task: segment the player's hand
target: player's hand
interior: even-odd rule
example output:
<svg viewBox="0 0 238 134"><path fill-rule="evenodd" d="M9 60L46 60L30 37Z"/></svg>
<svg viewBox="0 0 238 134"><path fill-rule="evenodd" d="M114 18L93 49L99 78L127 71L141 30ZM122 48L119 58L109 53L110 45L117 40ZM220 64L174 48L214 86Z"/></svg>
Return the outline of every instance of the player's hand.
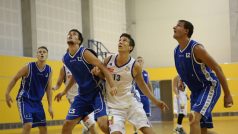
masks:
<svg viewBox="0 0 238 134"><path fill-rule="evenodd" d="M160 108L162 111L169 110L169 109L166 103L162 101L158 101L158 103L156 103L156 106Z"/></svg>
<svg viewBox="0 0 238 134"><path fill-rule="evenodd" d="M58 103L61 99L63 95L64 96L66 93L64 91L59 93L55 96L54 101L55 99Z"/></svg>
<svg viewBox="0 0 238 134"><path fill-rule="evenodd" d="M110 92L111 95L114 96L117 94L117 87L112 87L109 92Z"/></svg>
<svg viewBox="0 0 238 134"><path fill-rule="evenodd" d="M53 89L54 91L58 89L59 89L59 87L55 85L55 86L52 87L52 91Z"/></svg>
<svg viewBox="0 0 238 134"><path fill-rule="evenodd" d="M232 107L233 103L233 100L231 94L227 95L225 95L224 98L224 107L227 108Z"/></svg>
<svg viewBox="0 0 238 134"><path fill-rule="evenodd" d="M48 111L52 119L54 118L54 114L52 108L53 107L49 107Z"/></svg>
<svg viewBox="0 0 238 134"><path fill-rule="evenodd" d="M13 101L10 95L8 94L6 94L5 97L6 102L8 107L11 108L11 103L13 103Z"/></svg>
<svg viewBox="0 0 238 134"><path fill-rule="evenodd" d="M96 66L91 70L91 73L96 76L99 76L100 72L101 72L99 68Z"/></svg>

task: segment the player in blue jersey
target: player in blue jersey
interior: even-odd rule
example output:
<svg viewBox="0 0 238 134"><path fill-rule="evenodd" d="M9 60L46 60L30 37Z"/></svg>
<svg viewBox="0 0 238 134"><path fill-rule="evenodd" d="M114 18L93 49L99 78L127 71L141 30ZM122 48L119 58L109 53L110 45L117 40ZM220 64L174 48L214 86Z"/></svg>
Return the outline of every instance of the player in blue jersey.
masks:
<svg viewBox="0 0 238 134"><path fill-rule="evenodd" d="M62 134L66 134L71 133L74 127L81 119L89 114L94 111L95 117L97 121L99 126L104 133L109 133L106 110L104 99L101 92L101 86L99 77L92 75L91 70L95 65L100 68L106 77L106 79L112 89L109 91L112 95L116 95L116 88L113 81L112 77L109 72L103 64L92 52L82 46L83 39L82 35L77 29L73 29L69 31L67 39L68 48L68 52L63 56L63 61L66 66L71 72L73 77L69 81L64 91L55 96L55 98L58 102L64 94L65 95L74 83L77 82L78 86L78 95L74 99L67 116L62 129Z"/></svg>
<svg viewBox="0 0 238 134"><path fill-rule="evenodd" d="M179 20L176 26L173 27L174 31L173 37L178 41L179 45L175 49L174 53L175 65L178 73L183 82L185 82L188 87L191 91L191 114L189 115L190 125L190 134L207 134L207 128L212 128L213 126L212 121L212 117L211 112L219 98L221 90L220 85L221 83L224 94L224 107L231 107L233 104L233 100L230 92L228 86L226 79L221 68L218 64L208 53L202 45L194 40L190 39L193 33L193 24L185 20Z"/></svg>
<svg viewBox="0 0 238 134"><path fill-rule="evenodd" d="M48 50L46 47L42 46L37 49L37 61L35 62L31 62L27 65L20 69L16 75L13 78L9 84L7 88L5 96L8 107L11 107L12 99L10 95L11 90L12 90L16 83L21 77L22 79L20 89L17 96L16 101L17 99L18 108L23 125L23 127L22 134L29 134L32 127L38 127L39 129L39 133L42 134L46 134L47 132L45 114L42 103L42 99L45 93L46 92L48 104L48 111L50 114L51 118L53 118L52 101L51 81L52 71L50 66L46 64L46 60L48 56Z"/></svg>
<svg viewBox="0 0 238 134"><path fill-rule="evenodd" d="M149 98L143 94L143 93L139 88L137 84L135 84L135 88L139 91L141 102L143 104L143 108L145 112L147 117L150 117L151 115L151 110L150 105ZM144 64L144 60L143 57L139 56L138 56L136 60L139 64L143 70L142 71L142 75L144 80L151 92L153 92L153 89L149 79L149 76L147 71L143 69ZM136 128L134 125L134 134L137 134L138 133Z"/></svg>
<svg viewBox="0 0 238 134"><path fill-rule="evenodd" d="M88 116L84 117L80 123L84 126L82 130L82 134L96 134L96 128L94 118L94 112L93 112ZM56 85L52 87L52 90L56 90L59 89L63 82L66 86L67 85L72 76L72 74L69 70L64 64L63 66L60 70L59 76L57 81ZM74 97L78 95L78 86L76 82L67 93L66 96L66 97L71 105L72 104L74 100Z"/></svg>

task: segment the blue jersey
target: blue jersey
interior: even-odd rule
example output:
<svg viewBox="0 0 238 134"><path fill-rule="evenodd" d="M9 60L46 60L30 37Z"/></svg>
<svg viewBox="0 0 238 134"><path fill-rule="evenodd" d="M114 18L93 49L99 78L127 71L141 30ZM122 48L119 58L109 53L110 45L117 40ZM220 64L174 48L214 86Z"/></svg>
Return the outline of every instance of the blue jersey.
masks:
<svg viewBox="0 0 238 134"><path fill-rule="evenodd" d="M150 83L149 82L149 77L147 71L143 70L142 72L143 78L146 84ZM139 91L140 95L141 96L145 96L139 88L137 84L136 84L135 88Z"/></svg>
<svg viewBox="0 0 238 134"><path fill-rule="evenodd" d="M217 78L210 68L205 65L204 63L200 63L197 61L196 60L194 56L193 49L198 44L196 41L192 40L190 40L188 44L184 50L180 50L180 46L178 45L175 49L174 56L176 69L183 82L187 83L186 84L195 96L195 93L199 93L200 91L201 90L206 88L204 87L215 85L213 84L218 84L218 80Z"/></svg>
<svg viewBox="0 0 238 134"><path fill-rule="evenodd" d="M90 64L84 59L83 54L86 48L85 49L82 45L72 57L69 52L66 53L63 58L63 61L66 66L71 72L79 87L79 91L78 93L82 95L83 94L87 94L94 91L99 85L99 77L92 75L91 71L94 66L91 64Z"/></svg>
<svg viewBox="0 0 238 134"><path fill-rule="evenodd" d="M28 76L22 78L20 89L17 96L17 99L19 99L23 97L28 99L30 100L37 101L41 101L43 96L44 96L45 91L48 85L49 77L51 72L51 68L49 65L45 65L44 69L42 70L41 70L37 67L36 62L30 62L28 65L28 70L29 68L28 75Z"/></svg>

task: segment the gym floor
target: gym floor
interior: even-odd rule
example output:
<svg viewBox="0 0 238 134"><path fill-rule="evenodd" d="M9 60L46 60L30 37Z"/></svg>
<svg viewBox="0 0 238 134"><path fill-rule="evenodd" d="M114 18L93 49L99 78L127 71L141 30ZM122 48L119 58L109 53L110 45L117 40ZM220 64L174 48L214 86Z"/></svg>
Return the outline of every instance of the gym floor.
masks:
<svg viewBox="0 0 238 134"><path fill-rule="evenodd" d="M212 132L214 132L217 134L237 134L237 131L234 129L237 127L238 123L238 117L215 117L214 119L214 123L215 127L212 130ZM174 133L173 130L176 126L176 118L174 122L167 122L153 123L153 128L156 133L157 134L172 134ZM62 126L51 126L49 127L48 128L48 134L60 134ZM21 133L21 129L12 129L8 130L0 130L0 134L19 134ZM188 133L189 131L189 125L188 118L185 118L183 122L183 126L186 132ZM81 125L77 125L73 131L73 134L80 134L82 129L82 127ZM129 134L133 134L133 130L132 126L128 123L126 125L126 133ZM31 134L37 134L39 133L37 128L33 128L35 129L32 129ZM103 134L100 130L99 134Z"/></svg>

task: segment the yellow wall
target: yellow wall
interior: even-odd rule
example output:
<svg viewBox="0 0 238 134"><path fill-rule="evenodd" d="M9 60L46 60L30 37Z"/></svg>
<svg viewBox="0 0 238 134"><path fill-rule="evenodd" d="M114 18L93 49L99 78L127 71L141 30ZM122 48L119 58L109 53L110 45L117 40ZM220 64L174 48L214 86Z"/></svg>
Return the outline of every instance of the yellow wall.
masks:
<svg viewBox="0 0 238 134"><path fill-rule="evenodd" d="M223 107L223 100L224 96L223 91L213 111L214 112L238 112L238 104L237 106L238 100L238 63L234 63L232 64L221 64L223 71L226 76L231 93L233 97L234 104L233 107L228 109ZM175 67L164 67L162 68L151 68L145 69L148 71L150 78L150 80L172 80L177 73ZM188 105L188 109L189 109L190 109L190 105ZM188 94L190 94L189 92Z"/></svg>
<svg viewBox="0 0 238 134"><path fill-rule="evenodd" d="M0 123L20 122L19 115L15 99L19 89L20 83L20 79L18 82L11 92L11 95L14 101L12 107L13 108L8 108L5 102L5 91L9 82L19 69L29 62L37 60L33 58L20 57L6 56L0 56L0 114ZM237 97L238 91L238 73L237 68L238 70L238 64L223 64L225 65L221 65L224 71L224 72L229 80L228 81L229 86L232 93L235 104L232 108L228 109L223 108L223 98L221 97L218 102L214 110L214 112L225 112L238 111L238 95ZM176 71L174 67L165 67L163 68L155 68L147 69L150 75L150 79L153 80L165 80L171 79L171 81L176 74ZM65 119L69 106L68 102L65 97L64 97L62 101L59 103L55 101L53 101L53 106L55 117L53 118L57 120L61 120ZM53 69L53 85L56 83L60 68L62 66L62 62L60 61L48 61L47 64L49 64ZM49 113L48 115L47 108L47 101L45 96L43 99L43 104L45 108L47 120L50 120ZM60 91L54 91L53 94L53 98L58 92ZM64 86L63 86L59 90L63 90Z"/></svg>

